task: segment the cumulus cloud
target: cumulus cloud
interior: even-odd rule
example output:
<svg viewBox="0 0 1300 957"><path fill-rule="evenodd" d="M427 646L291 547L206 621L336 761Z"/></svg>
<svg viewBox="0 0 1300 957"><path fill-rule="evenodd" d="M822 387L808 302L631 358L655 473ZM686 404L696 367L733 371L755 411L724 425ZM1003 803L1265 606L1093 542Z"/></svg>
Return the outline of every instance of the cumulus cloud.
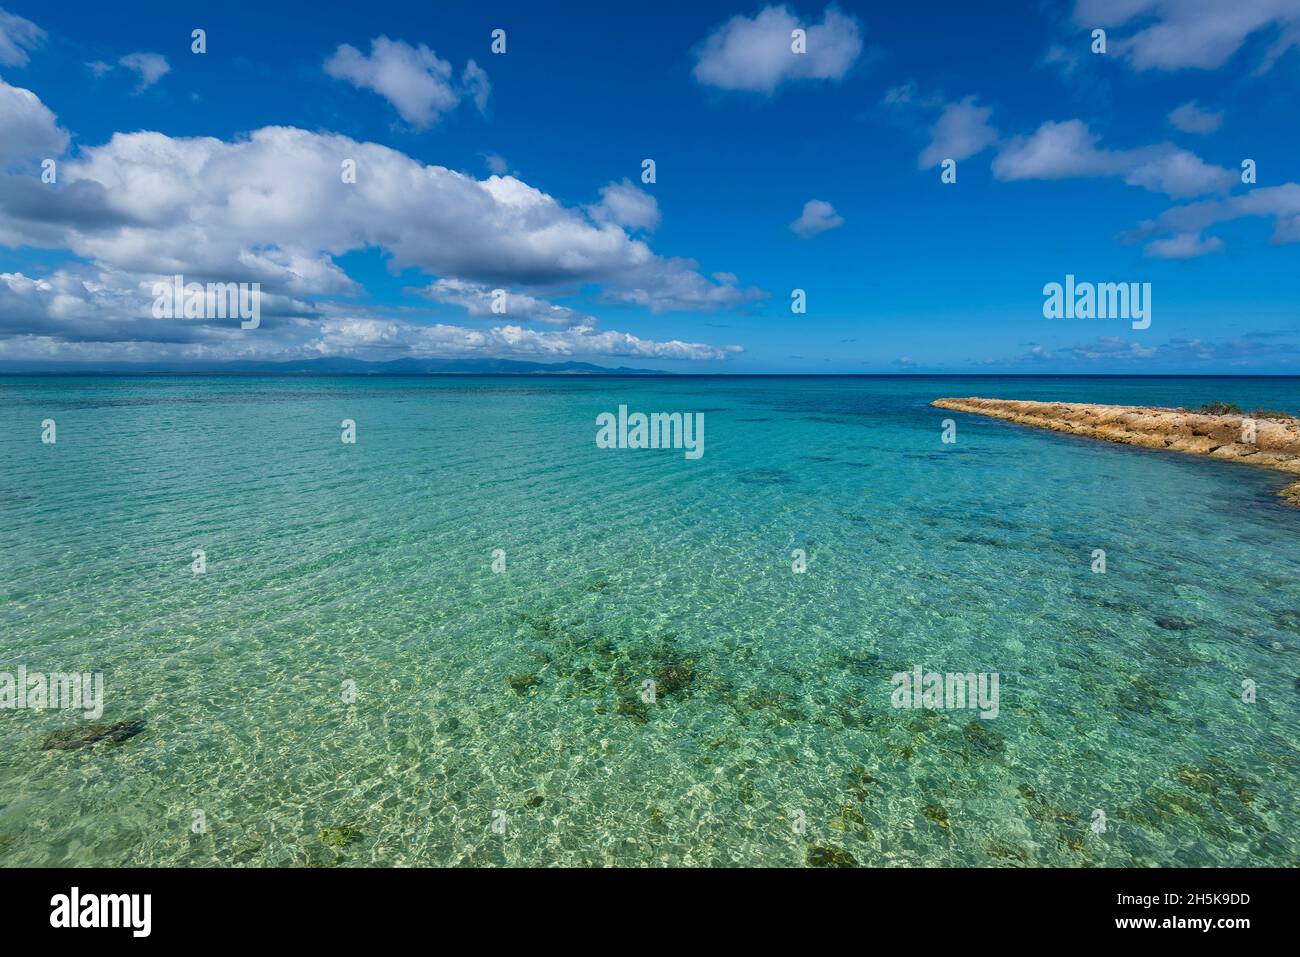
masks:
<svg viewBox="0 0 1300 957"><path fill-rule="evenodd" d="M862 32L858 21L832 5L826 8L821 23L805 26L787 6L768 6L753 17L737 15L713 31L697 49L693 75L700 84L722 89L772 94L781 83L797 80L838 80L845 76L862 51ZM792 49L792 31L802 27L806 32L806 52L796 54Z"/></svg>
<svg viewBox="0 0 1300 957"><path fill-rule="evenodd" d="M800 217L790 224L790 230L801 238L808 239L818 234L835 228L843 224L845 220L837 214L830 203L814 199L806 202Z"/></svg>
<svg viewBox="0 0 1300 957"><path fill-rule="evenodd" d="M464 96L470 97L481 112L486 109L490 86L487 75L472 59L466 64L459 85L454 82L452 65L439 57L424 44L414 47L403 41L382 36L371 39L371 51L369 57L349 44L341 44L325 63L324 69L331 77L348 82L360 89L370 90L385 98L405 121L419 131L434 125L448 112L455 108Z"/></svg>
<svg viewBox="0 0 1300 957"><path fill-rule="evenodd" d="M1103 0L1077 0L1073 21L1082 28L1120 28L1135 24L1137 31L1125 36L1108 36L1108 50L1125 58L1137 70L1217 69L1239 51L1249 37L1269 30L1276 36L1258 69L1267 70L1286 50L1300 45L1300 3L1291 0Z"/></svg>
<svg viewBox="0 0 1300 957"><path fill-rule="evenodd" d="M139 79L136 93L141 92L155 84L171 70L170 66L167 60L162 55L154 53L137 52L128 54L120 58L119 65L137 74Z"/></svg>
<svg viewBox="0 0 1300 957"><path fill-rule="evenodd" d="M151 344L232 345L242 338L237 323L217 324L174 319L158 320L152 316L152 280L85 266L58 269L44 277L25 276L22 272L0 273L0 340L19 338L81 343L130 343L143 349ZM314 313L308 305L285 296L263 296L261 306L265 327L269 329ZM275 335L261 343L283 345Z"/></svg>
<svg viewBox="0 0 1300 957"><path fill-rule="evenodd" d="M1080 119L1063 122L1045 122L1029 137L1018 137L1005 144L993 161L993 175L1002 180L1044 179L1049 180L1085 177L1120 177L1125 183L1178 198L1185 198L1228 190L1238 179L1234 171L1207 164L1190 152L1165 144L1126 150L1110 150L1097 147L1097 138Z"/></svg>
<svg viewBox="0 0 1300 957"><path fill-rule="evenodd" d="M504 296L498 297L493 289L486 285L457 279L440 279L418 291L421 295L438 302L457 305L465 309L472 318L500 318L504 321L533 321L560 326L594 326L597 320L593 317L530 295L503 290ZM504 306L504 313L494 312L493 307L499 300Z"/></svg>
<svg viewBox="0 0 1300 957"><path fill-rule="evenodd" d="M1270 242L1280 245L1300 242L1300 184L1289 183L1275 187L1259 187L1237 196L1203 201L1172 208L1153 221L1145 221L1120 238L1131 243L1150 240L1144 252L1158 258L1191 258L1222 249L1222 242L1216 236L1203 241L1200 237L1203 231L1217 224L1244 218L1264 218L1273 220L1275 226Z"/></svg>
<svg viewBox="0 0 1300 957"><path fill-rule="evenodd" d="M642 339L629 333L579 326L561 331L543 331L510 324L484 330L448 325L422 325L387 319L327 319L321 325L321 337L315 348L323 355L345 354L373 358L389 355L470 357L474 356L560 358L584 355L654 359L717 360L742 351L739 346L713 346L676 340L659 342Z"/></svg>
<svg viewBox="0 0 1300 957"><path fill-rule="evenodd" d="M28 163L62 154L69 142L69 134L58 126L55 116L30 90L12 86L0 79L0 168L7 168L16 163Z"/></svg>
<svg viewBox="0 0 1300 957"><path fill-rule="evenodd" d="M931 141L918 157L918 166L923 169L932 167L947 159L960 161L981 152L998 141L998 131L988 122L993 109L976 105L975 96L969 96L959 102L948 104L930 129Z"/></svg>
<svg viewBox="0 0 1300 957"><path fill-rule="evenodd" d="M939 164L946 159L961 161L977 154L999 142L999 133L989 122L993 108L978 105L976 95L968 96L959 101L948 102L942 92L922 93L913 80L887 89L881 101L889 120L918 135L924 127L930 140L918 156L918 168L927 169Z"/></svg>
<svg viewBox="0 0 1300 957"><path fill-rule="evenodd" d="M754 287L742 289L733 273L715 272L709 280L698 272L698 262L682 258L659 258L643 266L625 280L607 287L602 296L609 301L638 305L657 313L672 311L712 312L721 309L732 308L766 298L768 294Z"/></svg>
<svg viewBox="0 0 1300 957"><path fill-rule="evenodd" d="M993 162L993 171L998 178L1006 180L1029 179L1060 179L1087 176L1114 175L1121 165L1111 156L1096 149L1097 138L1080 119L1065 122L1045 122L1032 136L1015 138L1005 146Z"/></svg>
<svg viewBox="0 0 1300 957"><path fill-rule="evenodd" d="M29 62L28 53L40 44L46 36L45 32L34 23L21 17L0 9L0 65L16 67L25 67Z"/></svg>
<svg viewBox="0 0 1300 957"><path fill-rule="evenodd" d="M1220 128L1224 118L1224 112L1203 110L1195 101L1189 101L1176 108L1168 114L1168 120L1177 129L1185 133L1198 134L1209 134Z"/></svg>
<svg viewBox="0 0 1300 957"><path fill-rule="evenodd" d="M82 256L126 269L209 272L245 267L282 282L321 283L320 292L336 291L338 273L325 266L314 270L306 264L356 249L379 246L391 255L395 269L418 268L433 274L488 282L531 284L578 281L635 282L644 274L685 271L685 264L670 265L614 223L600 223L512 176L480 180L442 166L427 166L393 149L340 136L269 126L231 142L206 137L176 138L153 132L117 134L106 144L84 149L77 160L66 161L61 179L70 187L85 182L101 188L98 215L131 221L104 232L85 224L61 223L61 243ZM354 160L359 171L356 184L341 183L339 168L344 159Z"/></svg>
<svg viewBox="0 0 1300 957"><path fill-rule="evenodd" d="M1168 238L1153 241L1145 247L1144 252L1153 258L1170 259L1186 259L1195 258L1222 249L1222 241L1216 237L1202 239L1197 233L1180 233Z"/></svg>
<svg viewBox="0 0 1300 957"><path fill-rule="evenodd" d="M427 324L373 315L372 311L331 302L304 311L303 304L279 297L262 297L263 324L256 335L242 332L237 325L153 319L149 311L152 300L148 283L133 285L123 277L90 270L61 270L44 279L0 272L0 359L132 361L281 360L341 356L377 360L408 357L549 358L599 356L678 360L718 360L742 352L739 346L644 339L628 333L579 325L556 331L532 330L511 323L483 330L447 324Z"/></svg>
<svg viewBox="0 0 1300 957"><path fill-rule="evenodd" d="M621 183L612 183L600 189L601 202L590 208L591 216L599 222L609 222L628 229L654 231L660 223L660 213L656 199L649 193L635 185L625 178Z"/></svg>
<svg viewBox="0 0 1300 957"><path fill-rule="evenodd" d="M206 356L314 348L324 320L380 320L357 306L341 307L327 298L365 293L335 258L364 248L382 251L395 274L411 268L437 278L423 294L480 315L484 289L506 288L512 297L503 330L527 321L564 327L564 338L537 338L529 331L491 336L471 328L485 350L507 342L515 350L622 349L622 354L666 357L731 354L697 343L658 343L595 328L593 317L547 301L546 290L594 284L600 297L662 310L713 311L735 307L764 296L727 273L705 277L692 259L661 257L616 221L649 223L647 212L618 189L602 198L602 214L568 206L511 175L480 180L373 143L292 128L266 127L229 141L208 137L172 137L156 132L120 133L61 162L58 185L44 185L29 175L0 177L0 244L66 250L84 262L82 267L43 277L16 277L5 296L31 327L9 330L36 351L54 341L88 341L98 327L109 341L184 341ZM152 282L178 274L197 282L261 282L263 298L262 341L249 346L235 324L193 322L174 328L148 315ZM68 138L35 95L0 83L0 141L18 160L64 149ZM400 341L423 348L444 340L403 334ZM356 183L342 183L341 163L356 162Z"/></svg>

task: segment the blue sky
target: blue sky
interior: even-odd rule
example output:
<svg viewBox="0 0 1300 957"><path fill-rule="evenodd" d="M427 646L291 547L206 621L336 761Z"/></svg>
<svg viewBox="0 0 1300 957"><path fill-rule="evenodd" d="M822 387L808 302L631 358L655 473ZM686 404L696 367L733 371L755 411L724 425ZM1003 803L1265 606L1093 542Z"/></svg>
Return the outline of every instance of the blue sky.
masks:
<svg viewBox="0 0 1300 957"><path fill-rule="evenodd" d="M1300 0L1099 0L987 5L665 3L657 5L479 3L318 5L223 3L196 15L167 4L3 3L0 19L0 360L123 361L435 356L584 361L686 372L1300 372L1300 141L1294 92L1300 89ZM253 330L226 319L155 319L151 284L176 273L198 282L261 282L263 321ZM1122 319L1044 319L1043 286L1069 274L1082 281L1151 283L1152 325L1139 331ZM943 158L956 159L957 183L940 182ZM506 289L505 315L491 312L491 290ZM806 291L807 313L790 312L793 289ZM806 53L791 51L791 28L806 31ZM1242 160L1256 161L1257 183L1241 183ZM344 159L357 161L357 183L340 181ZM206 30L206 53L191 52L193 29ZM1106 53L1092 53L1094 28L1106 29ZM505 29L506 53L492 52L492 30ZM656 182L642 183L643 159L656 161ZM41 160L53 158L58 176L43 184Z"/></svg>

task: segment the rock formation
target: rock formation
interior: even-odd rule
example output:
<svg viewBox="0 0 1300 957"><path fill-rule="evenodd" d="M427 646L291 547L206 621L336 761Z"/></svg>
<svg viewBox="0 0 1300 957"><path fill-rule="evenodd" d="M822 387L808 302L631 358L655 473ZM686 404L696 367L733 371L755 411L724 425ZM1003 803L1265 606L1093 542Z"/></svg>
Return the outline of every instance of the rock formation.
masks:
<svg viewBox="0 0 1300 957"><path fill-rule="evenodd" d="M973 398L939 398L930 404L934 407L989 416L1025 425L1148 448L1172 450L1246 463L1300 475L1300 420L1291 418L1255 418L1247 414L1208 414L1172 408ZM1282 488L1279 494L1290 504L1300 506L1300 480Z"/></svg>

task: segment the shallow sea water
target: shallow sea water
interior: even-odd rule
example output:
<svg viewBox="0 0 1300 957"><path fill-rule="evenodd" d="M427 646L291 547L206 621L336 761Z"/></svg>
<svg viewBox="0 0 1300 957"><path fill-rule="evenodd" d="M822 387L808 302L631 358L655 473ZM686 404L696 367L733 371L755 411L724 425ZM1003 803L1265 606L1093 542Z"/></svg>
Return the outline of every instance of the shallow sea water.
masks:
<svg viewBox="0 0 1300 957"><path fill-rule="evenodd" d="M48 377L0 379L0 671L103 671L107 722L144 719L141 734L76 750L41 750L45 734L85 723L71 712L0 710L0 865L804 865L836 852L864 865L1300 865L1300 512L1275 498L1284 476L1244 466L1083 440L927 407L944 394L1194 406L1215 399L1296 410L1297 379ZM596 416L622 404L634 411L705 412L705 455L596 448ZM1000 674L1000 715L892 708L890 675L914 668ZM42 419L57 420L58 444L40 444ZM339 442L343 418L357 421L356 445ZM940 442L942 419L957 420L958 442ZM1106 549L1107 574L1091 573L1093 549ZM660 682L653 705L638 697L644 679ZM792 574L791 550L807 552L807 573ZM206 550L207 573L191 573L194 548ZM506 550L506 571L492 573L493 549ZM1258 687L1254 704L1240 700L1245 679Z"/></svg>

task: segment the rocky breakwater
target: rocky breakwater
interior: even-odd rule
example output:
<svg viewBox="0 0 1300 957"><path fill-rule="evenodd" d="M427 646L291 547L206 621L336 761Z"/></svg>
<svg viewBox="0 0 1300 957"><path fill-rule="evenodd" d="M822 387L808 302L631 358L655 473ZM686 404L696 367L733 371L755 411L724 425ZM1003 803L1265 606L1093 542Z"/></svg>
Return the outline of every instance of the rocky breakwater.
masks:
<svg viewBox="0 0 1300 957"><path fill-rule="evenodd" d="M1238 413L1217 414L1173 408L971 398L939 398L930 405L943 409L978 414L1075 435L1155 449L1165 449L1235 461L1300 475L1300 419ZM1281 488L1280 495L1290 504L1300 507L1300 480Z"/></svg>

